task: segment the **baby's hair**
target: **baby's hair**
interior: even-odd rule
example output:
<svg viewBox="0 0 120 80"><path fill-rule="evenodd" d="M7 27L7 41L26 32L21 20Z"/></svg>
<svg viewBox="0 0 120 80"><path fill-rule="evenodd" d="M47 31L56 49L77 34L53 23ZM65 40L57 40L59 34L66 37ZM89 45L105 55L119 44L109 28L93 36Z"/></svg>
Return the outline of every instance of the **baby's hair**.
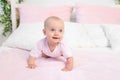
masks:
<svg viewBox="0 0 120 80"><path fill-rule="evenodd" d="M48 25L51 20L55 20L60 21L64 23L63 20L58 17L54 16L51 16L47 18L44 22L44 27L48 26Z"/></svg>

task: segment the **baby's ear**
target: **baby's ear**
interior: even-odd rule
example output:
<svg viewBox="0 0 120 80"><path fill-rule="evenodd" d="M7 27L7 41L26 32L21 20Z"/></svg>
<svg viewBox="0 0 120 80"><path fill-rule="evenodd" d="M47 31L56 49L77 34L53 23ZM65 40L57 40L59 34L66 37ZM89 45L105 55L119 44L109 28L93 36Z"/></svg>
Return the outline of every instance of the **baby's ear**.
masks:
<svg viewBox="0 0 120 80"><path fill-rule="evenodd" d="M43 31L44 35L46 35L46 30L44 28Z"/></svg>

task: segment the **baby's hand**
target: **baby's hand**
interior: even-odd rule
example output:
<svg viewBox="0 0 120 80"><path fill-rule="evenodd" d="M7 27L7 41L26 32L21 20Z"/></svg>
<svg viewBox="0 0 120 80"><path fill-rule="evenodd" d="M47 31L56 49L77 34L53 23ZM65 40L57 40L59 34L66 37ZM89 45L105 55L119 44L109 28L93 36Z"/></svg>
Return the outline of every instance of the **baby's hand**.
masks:
<svg viewBox="0 0 120 80"><path fill-rule="evenodd" d="M73 68L73 57L69 57L68 59L67 57L66 66L61 70L64 71L71 71Z"/></svg>
<svg viewBox="0 0 120 80"><path fill-rule="evenodd" d="M63 71L71 71L73 69L71 68L64 67L62 70Z"/></svg>
<svg viewBox="0 0 120 80"><path fill-rule="evenodd" d="M36 64L28 64L27 68L34 69L36 68Z"/></svg>

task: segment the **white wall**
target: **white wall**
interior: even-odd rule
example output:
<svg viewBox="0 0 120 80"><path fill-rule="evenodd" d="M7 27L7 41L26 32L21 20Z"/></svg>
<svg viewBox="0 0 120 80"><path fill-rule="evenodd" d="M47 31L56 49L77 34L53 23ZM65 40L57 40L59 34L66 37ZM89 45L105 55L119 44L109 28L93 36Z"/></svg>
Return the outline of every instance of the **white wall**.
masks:
<svg viewBox="0 0 120 80"><path fill-rule="evenodd" d="M115 0L23 0L27 3L33 4L36 3L34 4L45 5L53 5L51 4L57 5L66 4L71 5L75 5L77 3L81 3L94 4L107 5L115 5Z"/></svg>

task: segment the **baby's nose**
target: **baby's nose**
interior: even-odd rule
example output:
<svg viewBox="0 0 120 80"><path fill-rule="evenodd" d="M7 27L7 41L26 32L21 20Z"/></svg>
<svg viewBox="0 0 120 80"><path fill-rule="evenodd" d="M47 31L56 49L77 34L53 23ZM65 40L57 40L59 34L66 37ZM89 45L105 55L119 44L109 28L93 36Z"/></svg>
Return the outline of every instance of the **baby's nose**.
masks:
<svg viewBox="0 0 120 80"><path fill-rule="evenodd" d="M59 35L59 31L55 31L55 35Z"/></svg>

